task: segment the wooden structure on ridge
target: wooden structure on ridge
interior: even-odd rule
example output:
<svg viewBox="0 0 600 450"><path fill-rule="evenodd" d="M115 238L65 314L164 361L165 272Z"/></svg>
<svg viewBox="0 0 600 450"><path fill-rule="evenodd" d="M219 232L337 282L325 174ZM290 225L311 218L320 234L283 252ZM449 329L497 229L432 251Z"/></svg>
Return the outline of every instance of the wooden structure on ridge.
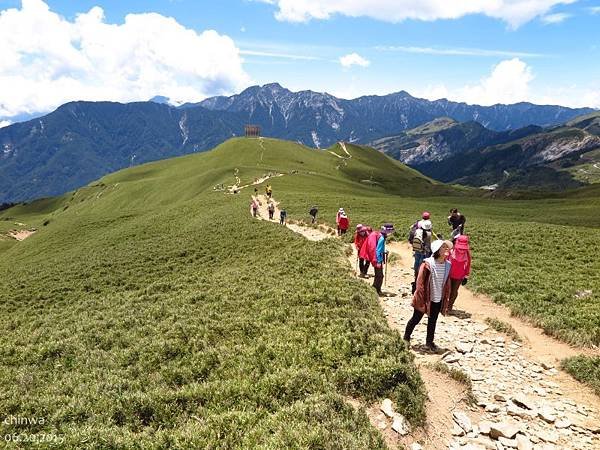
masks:
<svg viewBox="0 0 600 450"><path fill-rule="evenodd" d="M261 132L260 126L256 125L245 125L245 136L248 137L260 137L260 130Z"/></svg>

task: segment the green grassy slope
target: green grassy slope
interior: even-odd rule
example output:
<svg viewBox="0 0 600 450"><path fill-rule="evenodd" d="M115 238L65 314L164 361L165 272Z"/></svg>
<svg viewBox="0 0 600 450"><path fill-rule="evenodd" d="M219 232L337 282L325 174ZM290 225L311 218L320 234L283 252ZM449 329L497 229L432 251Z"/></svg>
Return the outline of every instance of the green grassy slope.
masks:
<svg viewBox="0 0 600 450"><path fill-rule="evenodd" d="M399 336L389 330L371 289L348 275L340 242L311 243L286 229L249 218L248 194L226 195L211 188L217 183L233 181L233 167L239 168L243 183L270 170L303 170L293 177L304 190L318 177L331 177L343 191L354 182L335 168L337 157L288 143L266 140L264 153L257 141L233 140L206 154L189 156L121 171L53 202L39 202L2 212L0 218L15 216L50 222L34 235L4 251L0 263L1 329L0 364L0 409L3 416L45 417L44 425L0 425L4 433L45 433L59 436L62 448L212 448L255 447L384 448L383 440L364 415L347 404L344 398L355 397L370 401L390 395L401 411L417 423L423 419L424 394L418 374ZM405 169L398 167L391 171L401 175Z"/></svg>

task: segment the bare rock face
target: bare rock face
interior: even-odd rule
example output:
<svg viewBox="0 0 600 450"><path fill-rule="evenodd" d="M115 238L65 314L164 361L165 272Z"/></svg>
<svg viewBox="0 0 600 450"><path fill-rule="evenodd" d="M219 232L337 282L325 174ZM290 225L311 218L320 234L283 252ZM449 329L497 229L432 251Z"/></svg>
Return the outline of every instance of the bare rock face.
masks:
<svg viewBox="0 0 600 450"><path fill-rule="evenodd" d="M520 429L517 425L506 422L502 422L498 423L492 423L490 426L490 436L494 439L498 439L499 437L503 437L509 439L513 439L520 430Z"/></svg>
<svg viewBox="0 0 600 450"><path fill-rule="evenodd" d="M469 417L462 411L454 411L453 414L453 418L456 424L461 428L467 433L471 432L473 428L472 423Z"/></svg>

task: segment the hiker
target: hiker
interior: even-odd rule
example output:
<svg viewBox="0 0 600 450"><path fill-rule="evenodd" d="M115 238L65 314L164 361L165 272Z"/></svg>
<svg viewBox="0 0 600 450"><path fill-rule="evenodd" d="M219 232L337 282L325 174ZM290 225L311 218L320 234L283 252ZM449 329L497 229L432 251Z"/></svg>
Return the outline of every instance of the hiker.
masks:
<svg viewBox="0 0 600 450"><path fill-rule="evenodd" d="M280 224L283 225L286 223L287 213L285 209L281 209L280 212Z"/></svg>
<svg viewBox="0 0 600 450"><path fill-rule="evenodd" d="M275 211L275 204L272 202L270 202L267 209L268 209L269 219L269 220L273 220L274 215Z"/></svg>
<svg viewBox="0 0 600 450"><path fill-rule="evenodd" d="M336 219L338 236L340 236L346 233L349 226L349 220L343 208L340 208L340 212L339 210Z"/></svg>
<svg viewBox="0 0 600 450"><path fill-rule="evenodd" d="M258 202L256 198L252 198L252 201L250 205L251 207L253 217L257 217L258 208L259 206Z"/></svg>
<svg viewBox="0 0 600 450"><path fill-rule="evenodd" d="M256 187L255 186L254 191L255 197L259 196L258 195L258 188Z"/></svg>
<svg viewBox="0 0 600 450"><path fill-rule="evenodd" d="M338 237L339 235L340 237L343 233L342 234L342 229L340 226L340 222L344 216L345 218L346 216L346 220L344 220L344 224L345 224L348 218L345 211L344 212L344 208L340 208L337 213L335 217L335 222L337 226ZM346 227L346 231L348 229L347 225Z"/></svg>
<svg viewBox="0 0 600 450"><path fill-rule="evenodd" d="M423 261L431 255L432 227L432 222L428 219L418 221L415 225L415 229L411 231L412 236L409 236L409 242L412 246L414 261L413 268L414 276L414 280L411 284L411 293L414 294L416 287L416 282L420 267Z"/></svg>
<svg viewBox="0 0 600 450"><path fill-rule="evenodd" d="M313 205L310 210L309 213L312 218L312 222L310 222L314 224L316 222L316 218L318 213L318 207L315 205Z"/></svg>
<svg viewBox="0 0 600 450"><path fill-rule="evenodd" d="M431 243L432 256L427 258L420 267L417 280L416 290L413 296L412 305L414 309L413 315L406 325L404 340L409 343L413 331L424 315L428 315L426 346L429 351L437 352L438 348L434 342L437 319L440 313L447 315L449 308L451 263L446 260L449 251L447 245L441 240L436 240Z"/></svg>
<svg viewBox="0 0 600 450"><path fill-rule="evenodd" d="M368 235L367 227L359 223L356 227L356 231L354 239L354 244L357 250L357 257L359 261L359 277L364 278L368 277L367 273L370 265L369 259L361 256L361 250L367 239Z"/></svg>
<svg viewBox="0 0 600 450"><path fill-rule="evenodd" d="M469 245L469 239L467 235L459 235L457 238L448 258L448 260L451 264L450 274L449 275L451 288L449 302L449 311L452 311L455 302L457 298L460 286L467 284L469 274L470 276L471 260L471 255Z"/></svg>
<svg viewBox="0 0 600 450"><path fill-rule="evenodd" d="M270 184L266 186L265 191L266 189L266 194L269 199L272 197L272 188Z"/></svg>
<svg viewBox="0 0 600 450"><path fill-rule="evenodd" d="M387 263L385 245L386 237L394 232L394 228L392 224L384 224L381 228L379 232L374 232L369 235L365 243L361 249L362 254L368 256L369 262L373 265L375 272L373 286L376 290L379 296L383 296L381 289L384 277L383 265Z"/></svg>
<svg viewBox="0 0 600 450"><path fill-rule="evenodd" d="M459 234L464 234L464 228L466 221L466 217L458 211L459 210L455 208L450 210L450 214L448 217L448 225L452 227L451 240L452 240Z"/></svg>

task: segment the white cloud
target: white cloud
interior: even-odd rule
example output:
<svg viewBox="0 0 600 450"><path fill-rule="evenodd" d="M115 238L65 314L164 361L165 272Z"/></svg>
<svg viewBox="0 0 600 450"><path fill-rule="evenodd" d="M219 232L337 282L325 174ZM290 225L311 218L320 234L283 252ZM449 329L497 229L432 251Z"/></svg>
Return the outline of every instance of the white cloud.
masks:
<svg viewBox="0 0 600 450"><path fill-rule="evenodd" d="M592 7L589 7L588 10L591 14L600 14L600 6L596 6Z"/></svg>
<svg viewBox="0 0 600 450"><path fill-rule="evenodd" d="M525 57L529 58L536 57L543 57L548 55L537 53L521 52L506 50L494 50L474 48L441 48L410 46L379 46L375 49L382 51L400 52L404 53L421 54L447 56L459 56L504 57Z"/></svg>
<svg viewBox="0 0 600 450"><path fill-rule="evenodd" d="M571 14L563 13L557 13L553 14L545 15L541 17L541 21L546 24L555 24L560 23L573 16Z"/></svg>
<svg viewBox="0 0 600 450"><path fill-rule="evenodd" d="M313 56L292 54L275 52L266 51L248 50L240 50L240 55L255 56L260 56L272 58L276 58L296 60L321 60L321 58Z"/></svg>
<svg viewBox="0 0 600 450"><path fill-rule="evenodd" d="M346 55L339 58L339 63L345 68L349 68L355 65L362 67L368 67L371 62L356 53L351 53Z"/></svg>
<svg viewBox="0 0 600 450"><path fill-rule="evenodd" d="M174 100L197 101L209 95L232 92L248 84L248 76L243 69L240 53L233 40L212 30L199 33L181 26L175 19L152 13L128 14L122 24L105 23L103 10L97 6L70 21L51 11L43 0L23 0L21 8L0 11L0 117L10 117L19 113L50 110L67 101L74 100L107 100L122 101L145 100L156 95L163 95Z"/></svg>
<svg viewBox="0 0 600 450"><path fill-rule="evenodd" d="M479 83L454 89L449 89L444 85L431 86L418 94L432 100L444 97L456 101L461 101L472 104L489 105L500 103L506 104L530 100L530 83L534 78L531 68L517 57L509 60L502 61L493 67L490 75L481 79Z"/></svg>
<svg viewBox="0 0 600 450"><path fill-rule="evenodd" d="M573 3L578 0L459 0L453 1L431 0L422 0L417 2L410 0L259 0L266 3L277 5L279 9L276 13L277 20L296 22L304 22L314 19L325 20L337 14L353 17L359 17L363 16L394 23L409 19L413 19L429 21L441 19L455 19L472 14L481 14L504 21L515 28L539 16L546 14L556 5Z"/></svg>

